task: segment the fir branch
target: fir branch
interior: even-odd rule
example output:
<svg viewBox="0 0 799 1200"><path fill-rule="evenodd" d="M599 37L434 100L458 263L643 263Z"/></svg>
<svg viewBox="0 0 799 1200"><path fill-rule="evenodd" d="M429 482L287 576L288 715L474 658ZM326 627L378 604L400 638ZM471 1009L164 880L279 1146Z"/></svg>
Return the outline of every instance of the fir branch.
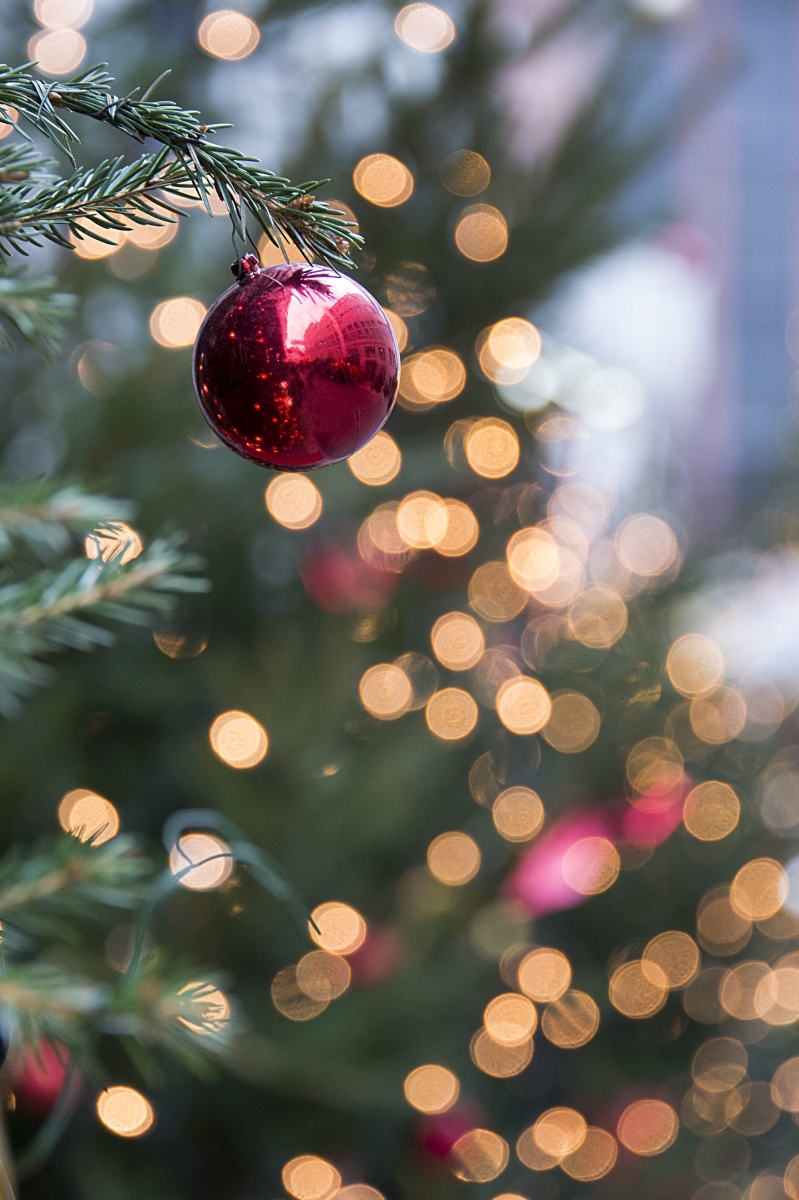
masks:
<svg viewBox="0 0 799 1200"><path fill-rule="evenodd" d="M19 552L21 546L32 553L42 562L52 562L54 557L68 553L76 538L83 538L105 523L129 520L135 508L130 502L99 494L88 493L75 486L61 486L58 481L35 480L27 483L8 484L0 481L0 559Z"/></svg>
<svg viewBox="0 0 799 1200"><path fill-rule="evenodd" d="M128 218L154 199L149 192L162 188L165 195L188 195L202 201L210 214L209 192L213 191L225 204L238 237L248 238L242 214L247 211L274 243L289 240L308 258L346 267L352 266L348 250L362 242L343 215L315 198L314 193L324 180L297 185L262 168L255 158L209 140L208 135L226 126L201 124L197 111L183 109L172 101L149 100L150 88L141 99L117 96L112 92L113 79L102 66L93 67L69 80L45 84L30 72L31 63L15 68L0 66L0 119L10 119L9 106L74 160L73 147L78 138L60 113L67 112L108 123L143 144L149 137L164 148L158 154L144 157L136 188L126 199L129 181L118 180L117 198ZM0 219L0 233L13 244L29 229L57 242L59 238L58 223L69 225L71 209L66 195L55 208L43 188L41 207L20 209L21 216ZM71 184L79 191L121 169L117 159L85 173L75 172ZM114 213L112 189L101 198L109 213ZM157 213L148 214L156 222Z"/></svg>
<svg viewBox="0 0 799 1200"><path fill-rule="evenodd" d="M57 280L51 276L36 278L21 277L17 272L4 273L0 268L0 318L15 330L27 344L49 359L53 359L58 352L65 324L74 313L76 300L74 296L58 290ZM10 342L0 322L0 348L10 348Z"/></svg>

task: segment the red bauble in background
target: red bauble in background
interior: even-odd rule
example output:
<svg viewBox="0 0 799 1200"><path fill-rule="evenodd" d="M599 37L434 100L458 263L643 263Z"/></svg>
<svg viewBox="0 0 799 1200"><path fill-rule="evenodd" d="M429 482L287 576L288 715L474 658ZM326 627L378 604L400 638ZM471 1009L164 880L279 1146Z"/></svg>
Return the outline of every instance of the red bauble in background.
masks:
<svg viewBox="0 0 799 1200"><path fill-rule="evenodd" d="M253 463L279 470L308 470L346 459L370 440L386 421L396 397L399 375L399 349L391 326L379 303L360 285L325 266L286 263L263 270L251 254L233 266L240 280L210 308L197 336L193 359L194 387L201 409L212 429L227 446Z"/></svg>
<svg viewBox="0 0 799 1200"><path fill-rule="evenodd" d="M12 1085L18 1108L26 1114L33 1116L44 1116L50 1111L56 1102L64 1084L70 1056L66 1048L60 1045L58 1051L47 1041L41 1040L36 1049L26 1046L12 1076Z"/></svg>

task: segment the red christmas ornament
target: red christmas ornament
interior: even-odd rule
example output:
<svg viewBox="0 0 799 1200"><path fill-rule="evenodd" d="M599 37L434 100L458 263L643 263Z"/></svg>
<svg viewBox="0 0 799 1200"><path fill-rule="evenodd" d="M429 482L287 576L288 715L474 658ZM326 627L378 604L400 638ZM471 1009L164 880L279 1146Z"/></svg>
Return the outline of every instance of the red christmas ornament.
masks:
<svg viewBox="0 0 799 1200"><path fill-rule="evenodd" d="M257 464L279 470L310 470L345 459L371 440L385 422L395 401L399 375L399 349L391 326L379 303L360 285L325 266L286 263L263 270L251 253L233 266L238 282L220 297L206 315L195 344L193 366L195 392L206 420L219 438L236 453Z"/></svg>
<svg viewBox="0 0 799 1200"><path fill-rule="evenodd" d="M63 1087L70 1055L65 1047L59 1046L58 1053L48 1041L41 1040L36 1049L26 1047L16 1070L13 1082L13 1089L19 1110L34 1116L46 1115L53 1107Z"/></svg>

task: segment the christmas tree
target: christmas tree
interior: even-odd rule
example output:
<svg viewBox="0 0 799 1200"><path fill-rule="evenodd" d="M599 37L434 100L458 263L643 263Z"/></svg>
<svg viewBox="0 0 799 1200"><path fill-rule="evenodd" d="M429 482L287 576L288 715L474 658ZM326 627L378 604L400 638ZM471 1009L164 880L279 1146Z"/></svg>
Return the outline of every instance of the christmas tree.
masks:
<svg viewBox="0 0 799 1200"><path fill-rule="evenodd" d="M668 474L613 478L626 434L647 411L639 379L570 345L562 307L544 308L568 273L670 217L659 196L632 187L704 94L705 81L666 104L659 71L676 5L574 2L537 15L502 6L286 9L251 14L149 6L115 17L75 4L61 26L44 0L19 14L19 49L41 64L0 77L4 118L63 147L78 117L85 163L66 183L39 179L39 152L9 128L3 203L25 207L31 236L67 243L56 286L9 273L2 282L10 321L46 352L63 317L70 351L44 367L29 353L6 358L6 394L25 398L8 416L9 513L8 703L32 691L48 648L100 640L94 621L64 624L60 601L108 585L81 610L103 621L155 606L136 573L185 594L103 654L61 656L57 684L30 694L2 734L11 887L78 863L128 875L102 879L145 917L137 933L92 891L23 921L0 905L10 977L39 990L30 1002L3 996L15 1044L67 1046L69 1079L44 1125L30 1103L32 1069L15 1067L10 1133L27 1175L23 1195L376 1199L380 1196L671 1197L728 1200L798 1194L790 1144L795 1110L793 912L786 868L795 821L788 676L737 675L700 572ZM264 265L306 259L351 273L383 303L404 356L399 401L387 427L346 462L316 473L265 476L218 444L194 405L188 350L209 305L229 281L231 220L236 260L256 243ZM66 468L137 500L137 513L53 479L60 446ZM150 841L170 891L158 909L143 859L111 822ZM194 896L174 855L187 834L217 841L181 869L214 871ZM88 41L120 62L118 84L99 69L75 76ZM120 1086L141 1097L126 1128L99 1100ZM166 522L182 528L201 569L168 539L134 554ZM252 148L266 164L331 183L294 186L243 156ZM315 923L295 922L268 892L305 902ZM156 148L118 160L123 134L153 137ZM237 125L234 152L193 108ZM29 850L61 813L70 837ZM200 573L214 585L202 600L185 590ZM128 1008L130 962L146 977ZM143 99L134 85L173 68ZM83 298L72 318L65 293Z"/></svg>

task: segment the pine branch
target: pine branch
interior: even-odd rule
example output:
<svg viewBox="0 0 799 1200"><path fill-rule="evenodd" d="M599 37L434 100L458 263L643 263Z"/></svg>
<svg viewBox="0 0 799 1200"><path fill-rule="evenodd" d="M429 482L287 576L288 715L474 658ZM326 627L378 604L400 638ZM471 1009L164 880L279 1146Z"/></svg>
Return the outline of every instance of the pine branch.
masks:
<svg viewBox="0 0 799 1200"><path fill-rule="evenodd" d="M55 277L23 278L16 272L3 273L0 268L0 318L15 330L25 342L48 359L53 359L58 351L65 324L75 311L76 299L73 295L59 291ZM0 323L0 348L10 348L11 344Z"/></svg>
<svg viewBox="0 0 799 1200"><path fill-rule="evenodd" d="M0 711L8 716L17 712L20 699L51 679L50 671L39 661L40 656L68 648L83 650L114 644L114 635L103 625L96 624L98 618L129 624L148 624L154 613L168 610L174 594L203 592L208 589L207 581L185 573L199 569L200 560L179 550L180 538L157 539L136 559L123 564L121 552L107 562L74 558L58 571L40 571L24 582L13 582L0 587Z"/></svg>
<svg viewBox="0 0 799 1200"><path fill-rule="evenodd" d="M38 234L63 245L65 239L57 227L80 219L76 211L90 199L93 186L100 187L92 212L111 220L124 212L126 219L144 218L151 223L165 222L164 207L153 193L160 189L165 197L187 195L202 201L210 214L209 192L213 191L225 204L237 235L245 241L247 212L277 245L288 239L309 259L350 267L349 249L362 241L342 214L315 199L314 193L324 180L297 185L262 168L255 158L209 140L208 135L226 126L201 124L197 111L182 109L172 101L149 101L155 83L141 99L115 96L111 89L113 80L101 65L67 80L47 84L31 75L30 64L15 68L0 65L0 118L10 121L9 107L74 160L73 148L78 136L60 114L64 111L106 122L143 144L150 137L164 148L123 169L117 159L71 177L53 188L12 196L0 219L0 250L3 238L14 247Z"/></svg>
<svg viewBox="0 0 799 1200"><path fill-rule="evenodd" d="M43 562L52 562L55 557L68 553L76 538L82 539L105 523L129 520L133 514L133 505L128 501L86 492L75 486L62 487L57 481L36 481L10 485L0 481L0 560L25 548Z"/></svg>

